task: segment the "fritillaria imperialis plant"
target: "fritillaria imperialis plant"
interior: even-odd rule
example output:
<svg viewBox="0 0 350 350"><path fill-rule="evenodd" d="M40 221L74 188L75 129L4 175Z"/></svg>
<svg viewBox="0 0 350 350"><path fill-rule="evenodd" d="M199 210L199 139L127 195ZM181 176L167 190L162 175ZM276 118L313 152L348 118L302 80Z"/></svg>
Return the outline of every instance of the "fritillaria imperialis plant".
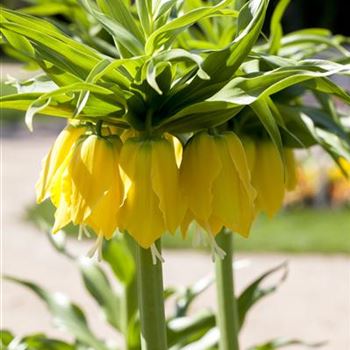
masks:
<svg viewBox="0 0 350 350"><path fill-rule="evenodd" d="M332 36L324 30L305 30L283 36L280 20L288 1L282 0L277 6L272 18L269 39L261 33L268 4L268 0L232 1L168 1L82 0L74 3L75 22L84 21L84 29L71 36L64 24L56 25L49 21L24 13L40 14L40 7L22 11L0 10L2 40L6 50L41 70L40 75L25 82L15 81L19 94L2 97L2 108L26 110L26 123L32 131L34 116L39 113L67 119L67 127L62 131L44 161L41 175L36 187L38 203L49 197L56 208L53 232L58 232L70 223L80 226L80 234L93 230L98 238L90 253L101 256L103 243L119 231L128 236L135 252L141 331L141 349L146 350L168 349L168 344L164 313L160 241L163 234L180 232L186 239L189 228L195 225L204 233L216 260L216 280L219 306L217 321L220 332L219 349L238 349L239 320L232 277L232 231L246 237L257 214L263 212L272 217L281 207L285 192L294 188L296 183L294 149L320 145L341 165L341 158L350 159L349 128L344 124L345 112L336 108L334 97L350 105L350 97L346 90L330 80L330 76L348 76L350 72L350 54L342 45L346 38ZM313 95L315 101L309 105L302 98L307 94ZM96 27L104 35L94 36L91 27Z"/></svg>

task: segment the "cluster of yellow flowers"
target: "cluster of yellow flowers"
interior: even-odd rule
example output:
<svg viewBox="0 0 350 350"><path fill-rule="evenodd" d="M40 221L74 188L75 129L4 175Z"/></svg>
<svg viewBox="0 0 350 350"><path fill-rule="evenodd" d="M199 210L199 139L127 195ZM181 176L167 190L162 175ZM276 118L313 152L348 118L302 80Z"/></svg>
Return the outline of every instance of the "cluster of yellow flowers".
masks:
<svg viewBox="0 0 350 350"><path fill-rule="evenodd" d="M36 186L38 203L50 197L56 208L53 232L57 232L71 222L76 225L87 226L93 229L99 238L110 238L117 229L128 232L143 248L149 248L165 232L175 233L179 228L185 237L190 224L194 221L214 237L224 226L244 236L248 235L252 223L258 212L262 211L271 216L281 207L285 191L294 188L296 181L294 156L292 150L285 149L285 167L276 147L270 141L257 141L246 138L240 139L234 132L226 132L221 134L202 132L195 134L187 143L183 150L180 142L173 136L139 137L126 137L123 143L118 135L100 136L83 126L68 125L61 133L43 162L43 167L40 178Z"/></svg>

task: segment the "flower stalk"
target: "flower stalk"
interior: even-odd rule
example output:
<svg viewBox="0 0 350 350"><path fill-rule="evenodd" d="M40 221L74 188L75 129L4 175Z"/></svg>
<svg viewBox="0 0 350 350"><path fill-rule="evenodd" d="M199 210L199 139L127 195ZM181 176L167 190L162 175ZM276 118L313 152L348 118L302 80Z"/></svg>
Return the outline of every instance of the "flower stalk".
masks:
<svg viewBox="0 0 350 350"><path fill-rule="evenodd" d="M162 265L161 261L153 262L151 249L144 249L135 242L137 254L136 260L137 268L138 297L141 327L141 346L142 350L167 350L167 345L166 328L164 308L163 288ZM155 243L158 250L160 250L160 239Z"/></svg>
<svg viewBox="0 0 350 350"><path fill-rule="evenodd" d="M215 260L216 270L216 283L218 307L217 318L217 324L220 332L219 349L222 350L239 350L239 341L238 337L239 331L238 314L237 303L234 291L234 283L232 263L233 257L233 235L231 231L225 228L217 235L216 239L217 243L221 249L225 251L226 255L223 259L218 258Z"/></svg>

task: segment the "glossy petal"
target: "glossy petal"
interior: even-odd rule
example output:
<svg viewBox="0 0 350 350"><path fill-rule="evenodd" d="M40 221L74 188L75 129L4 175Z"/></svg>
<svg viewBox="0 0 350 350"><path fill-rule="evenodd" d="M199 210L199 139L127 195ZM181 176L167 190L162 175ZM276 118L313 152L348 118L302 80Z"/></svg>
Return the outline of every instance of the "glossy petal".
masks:
<svg viewBox="0 0 350 350"><path fill-rule="evenodd" d="M256 159L256 146L254 140L249 137L244 137L241 139L243 145L246 156L246 157L248 163L248 167L251 173L253 172Z"/></svg>
<svg viewBox="0 0 350 350"><path fill-rule="evenodd" d="M119 137L111 137L107 139L111 144L113 148L113 153L114 157L110 159L105 159L105 162L111 162L113 170L113 178L110 189L109 188L98 202L94 208L90 216L85 221L95 232L98 235L102 235L108 239L112 237L117 228L118 222L118 213L124 197L123 189L123 185L119 171L119 163L121 144Z"/></svg>
<svg viewBox="0 0 350 350"><path fill-rule="evenodd" d="M72 220L75 224L79 223L88 217L92 212L98 201L102 198L106 191L110 189L114 178L115 165L113 164L114 154L112 145L105 139L95 135L91 135L81 142L77 144L67 169L71 180L71 200Z"/></svg>
<svg viewBox="0 0 350 350"><path fill-rule="evenodd" d="M214 138L206 133L200 133L192 138L192 140L185 146L180 173L181 185L185 194L186 194L188 206L193 213L196 220L199 221L206 221L211 216L212 212L213 195L212 191L213 183L218 176L222 168L220 157L216 146Z"/></svg>
<svg viewBox="0 0 350 350"><path fill-rule="evenodd" d="M259 142L256 147L256 160L252 177L252 183L258 194L256 202L258 209L266 212L269 217L272 217L281 208L285 192L284 171L283 163L277 149L272 142L266 142Z"/></svg>
<svg viewBox="0 0 350 350"><path fill-rule="evenodd" d="M36 184L36 192L37 202L40 203L49 196L50 189L56 172L62 164L66 158L75 142L86 132L86 127L79 127L68 125L59 135L56 140L53 146L47 155L42 162L42 169L39 180Z"/></svg>
<svg viewBox="0 0 350 350"><path fill-rule="evenodd" d="M152 182L152 144L148 141L141 141L137 139L130 139L125 142L121 152L120 166L130 181L130 187L127 192L125 200L120 211L121 228L128 231L143 248L149 248L166 230L163 214L159 207L160 203L159 199L153 189Z"/></svg>
<svg viewBox="0 0 350 350"><path fill-rule="evenodd" d="M163 214L167 230L174 234L179 226L184 216L186 210L185 201L180 190L179 175L179 171L177 167L175 156L174 145L165 139L151 141L152 155L152 171L151 176L153 189L159 199L159 206Z"/></svg>
<svg viewBox="0 0 350 350"><path fill-rule="evenodd" d="M286 188L289 192L290 191L294 190L297 184L297 180L296 163L294 153L292 149L285 148L284 150L286 165Z"/></svg>

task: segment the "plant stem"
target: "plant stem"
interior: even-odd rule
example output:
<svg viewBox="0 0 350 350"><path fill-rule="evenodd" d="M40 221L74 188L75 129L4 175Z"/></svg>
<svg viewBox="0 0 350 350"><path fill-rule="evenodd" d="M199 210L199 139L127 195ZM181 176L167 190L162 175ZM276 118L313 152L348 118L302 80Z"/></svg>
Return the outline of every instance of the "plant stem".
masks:
<svg viewBox="0 0 350 350"><path fill-rule="evenodd" d="M220 332L219 350L239 350L239 342L238 335L239 331L238 324L238 313L236 300L234 292L234 283L232 263L233 263L233 233L226 229L223 229L218 235L216 239L217 244L226 252L226 256L222 259L217 257L215 262L216 268L216 283L218 307L217 322Z"/></svg>
<svg viewBox="0 0 350 350"><path fill-rule="evenodd" d="M166 328L165 321L162 270L162 264L159 260L155 265L152 261L152 254L150 249L144 249L137 244L137 271L138 293L138 298L140 314L141 330L141 346L142 350L167 350ZM159 251L160 249L160 241L156 241L156 245Z"/></svg>

